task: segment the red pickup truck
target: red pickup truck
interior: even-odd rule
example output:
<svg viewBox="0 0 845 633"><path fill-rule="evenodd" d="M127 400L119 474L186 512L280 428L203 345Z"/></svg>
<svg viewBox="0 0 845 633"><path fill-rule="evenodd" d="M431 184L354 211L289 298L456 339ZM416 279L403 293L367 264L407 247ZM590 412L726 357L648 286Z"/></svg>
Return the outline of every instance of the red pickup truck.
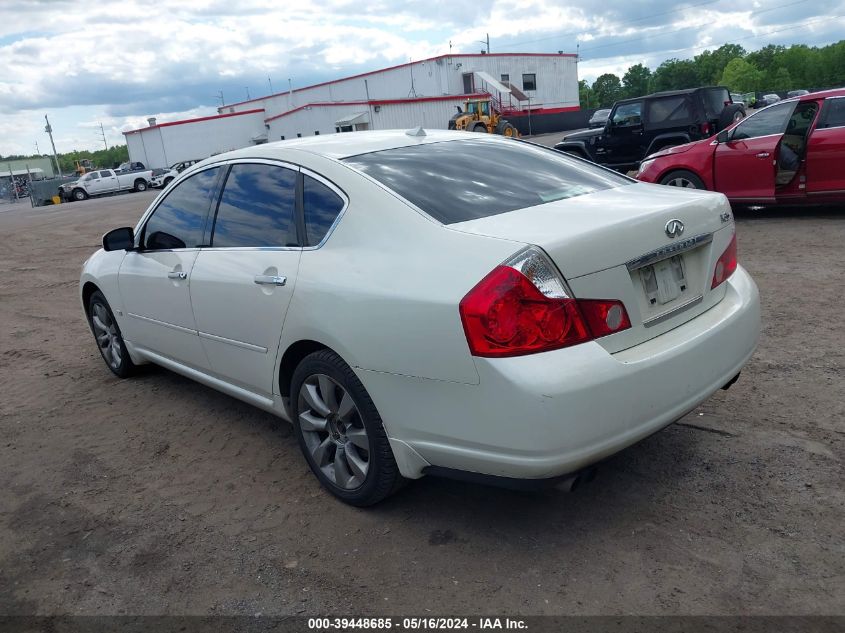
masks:
<svg viewBox="0 0 845 633"><path fill-rule="evenodd" d="M642 162L637 177L641 181L681 187L705 189L724 193L732 203L757 205L826 203L845 201L845 88L813 93L782 101L758 111L711 138L662 150L645 158Z"/></svg>

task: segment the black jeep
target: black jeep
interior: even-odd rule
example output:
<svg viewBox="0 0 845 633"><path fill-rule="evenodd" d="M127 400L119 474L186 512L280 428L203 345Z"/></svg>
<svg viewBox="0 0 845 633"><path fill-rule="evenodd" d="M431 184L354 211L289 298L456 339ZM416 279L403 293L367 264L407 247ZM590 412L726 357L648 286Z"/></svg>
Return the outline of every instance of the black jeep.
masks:
<svg viewBox="0 0 845 633"><path fill-rule="evenodd" d="M704 87L692 89L661 92L642 97L615 102L604 127L568 134L554 148L624 172L635 169L645 157L663 148L707 138L745 116L744 105L732 103L728 89L724 87Z"/></svg>

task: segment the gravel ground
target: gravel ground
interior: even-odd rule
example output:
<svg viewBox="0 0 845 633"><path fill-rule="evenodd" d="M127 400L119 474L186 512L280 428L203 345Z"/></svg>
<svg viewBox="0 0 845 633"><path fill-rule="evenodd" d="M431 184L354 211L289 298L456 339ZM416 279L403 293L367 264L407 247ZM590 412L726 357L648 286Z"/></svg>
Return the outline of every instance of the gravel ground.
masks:
<svg viewBox="0 0 845 633"><path fill-rule="evenodd" d="M765 326L759 350L731 390L716 394L686 418L604 463L595 481L573 493L519 493L430 478L416 482L378 507L362 511L338 503L316 485L287 423L167 371L150 367L136 379L121 381L106 370L83 319L76 292L79 268L107 229L133 223L155 194L150 192L44 208L4 207L0 213L0 385L0 614L391 614L444 615L459 613L552 614L845 614L845 494L843 464L845 393L842 315L845 275L845 210L741 213L738 218L740 258L761 287Z"/></svg>

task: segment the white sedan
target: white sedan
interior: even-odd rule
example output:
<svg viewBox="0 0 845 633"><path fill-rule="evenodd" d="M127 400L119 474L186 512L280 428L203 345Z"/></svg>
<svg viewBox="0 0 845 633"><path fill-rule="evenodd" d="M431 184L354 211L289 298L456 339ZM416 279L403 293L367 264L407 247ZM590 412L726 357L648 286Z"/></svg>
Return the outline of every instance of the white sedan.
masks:
<svg viewBox="0 0 845 633"><path fill-rule="evenodd" d="M406 480L433 473L508 485L577 480L591 465L677 420L721 387L730 385L754 351L760 328L759 296L754 282L737 262L734 220L724 195L644 184L552 150L494 135L418 130L326 135L252 147L209 158L186 171L152 203L136 226L107 232L101 249L84 264L80 288L84 311L106 364L119 377L129 376L139 363L156 363L292 421L305 458L321 484L343 501L364 506L380 501Z"/></svg>

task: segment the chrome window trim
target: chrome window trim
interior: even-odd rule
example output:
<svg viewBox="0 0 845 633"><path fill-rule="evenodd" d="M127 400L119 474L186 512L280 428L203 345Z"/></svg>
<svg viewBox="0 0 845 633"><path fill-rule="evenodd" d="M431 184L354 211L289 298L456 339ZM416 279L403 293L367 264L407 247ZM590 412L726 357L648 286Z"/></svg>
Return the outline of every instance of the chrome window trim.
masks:
<svg viewBox="0 0 845 633"><path fill-rule="evenodd" d="M218 252L235 251L312 251L321 248L331 236L350 205L349 197L339 186L324 176L306 167L281 159L239 157L219 161L204 166L200 169L181 174L165 191L169 192L185 179L208 169L220 167L228 167L235 164L265 164L287 168L309 176L327 186L343 200L343 207L319 244L311 246L297 247L280 246L242 247L194 247L183 249L169 249L147 250L142 252L186 252L192 250L205 250ZM147 210L136 227L136 247L142 228L160 203L158 197Z"/></svg>

